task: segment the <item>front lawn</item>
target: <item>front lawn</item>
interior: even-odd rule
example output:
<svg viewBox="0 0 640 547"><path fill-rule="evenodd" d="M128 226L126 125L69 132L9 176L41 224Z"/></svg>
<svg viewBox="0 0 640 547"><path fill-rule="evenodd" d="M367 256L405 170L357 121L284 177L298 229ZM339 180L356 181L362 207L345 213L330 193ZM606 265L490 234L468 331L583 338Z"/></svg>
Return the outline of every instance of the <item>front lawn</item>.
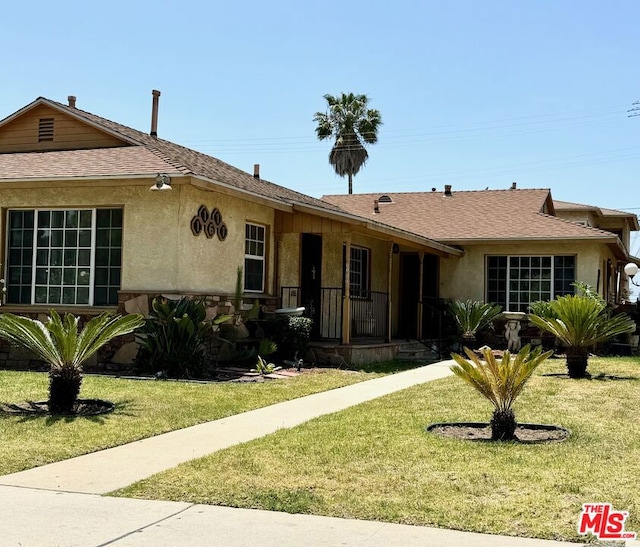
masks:
<svg viewBox="0 0 640 547"><path fill-rule="evenodd" d="M87 375L84 379L80 397L107 399L117 404L114 413L90 417L48 417L10 416L0 412L0 475L18 471L114 446L280 402L374 378L380 374L320 369L289 379L275 380L259 383L189 383L168 381L131 380ZM16 403L28 400L39 401L47 398L48 378L47 373L0 371L0 403Z"/></svg>
<svg viewBox="0 0 640 547"><path fill-rule="evenodd" d="M640 397L640 360L636 358L591 358L588 372L607 375L588 380L572 380L558 374L565 372L564 360L549 360L540 367L515 405L517 421L563 425L573 431L568 441L550 444L489 443L449 440L424 432L429 423L445 421L488 421L492 411L488 403L456 376L417 386L212 455L190 462L119 491L115 495L224 505L444 527L478 532L573 541L587 541L575 531L583 502L609 502L618 510L630 511L625 530L640 532L640 457L640 421L637 414Z"/></svg>

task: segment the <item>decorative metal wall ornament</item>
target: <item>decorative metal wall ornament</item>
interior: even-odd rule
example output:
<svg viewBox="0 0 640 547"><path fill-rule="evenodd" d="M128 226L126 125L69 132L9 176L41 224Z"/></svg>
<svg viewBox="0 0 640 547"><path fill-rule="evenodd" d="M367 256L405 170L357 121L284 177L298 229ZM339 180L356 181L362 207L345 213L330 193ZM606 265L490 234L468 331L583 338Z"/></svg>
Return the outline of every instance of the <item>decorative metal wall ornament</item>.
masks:
<svg viewBox="0 0 640 547"><path fill-rule="evenodd" d="M216 234L220 241L224 241L226 239L228 232L226 225L223 221L221 213L217 208L213 208L210 214L206 205L201 205L198 210L196 215L192 219L190 224L191 230L194 236L198 236L203 232L208 239L213 238Z"/></svg>

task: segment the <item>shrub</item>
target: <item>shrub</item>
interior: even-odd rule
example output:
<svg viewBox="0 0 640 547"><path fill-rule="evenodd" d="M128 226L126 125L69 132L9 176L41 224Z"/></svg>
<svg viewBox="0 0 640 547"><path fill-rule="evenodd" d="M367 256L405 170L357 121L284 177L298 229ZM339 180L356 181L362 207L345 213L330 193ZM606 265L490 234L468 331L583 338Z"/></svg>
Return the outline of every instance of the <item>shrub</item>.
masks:
<svg viewBox="0 0 640 547"><path fill-rule="evenodd" d="M296 360L304 355L308 347L312 326L312 319L306 317L296 316L276 316L268 321L266 326L268 337L274 341L278 349L277 353L280 358Z"/></svg>
<svg viewBox="0 0 640 547"><path fill-rule="evenodd" d="M203 375L207 349L206 343L213 334L213 325L229 320L230 316L219 316L212 322L206 320L206 309L204 300L193 300L185 297L177 301L157 297L153 300L151 313L143 328L137 335L137 341L141 345L135 362L144 370L155 372L162 372L165 377L180 378L199 377Z"/></svg>

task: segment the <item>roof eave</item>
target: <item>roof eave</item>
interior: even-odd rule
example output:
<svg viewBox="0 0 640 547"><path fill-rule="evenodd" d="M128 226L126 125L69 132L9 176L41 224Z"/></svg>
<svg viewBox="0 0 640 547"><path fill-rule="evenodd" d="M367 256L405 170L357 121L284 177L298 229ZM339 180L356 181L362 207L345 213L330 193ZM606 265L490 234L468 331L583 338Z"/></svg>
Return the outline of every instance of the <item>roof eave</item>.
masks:
<svg viewBox="0 0 640 547"><path fill-rule="evenodd" d="M345 212L336 211L298 202L292 202L293 209L302 212L309 212L313 214L319 214L325 217L337 220L358 226L362 226L377 232L392 236L400 237L405 240L410 241L421 246L425 246L431 248L447 255L462 256L464 251L450 246L441 242L398 229L382 223L369 221L369 219Z"/></svg>
<svg viewBox="0 0 640 547"><path fill-rule="evenodd" d="M249 198L253 201L268 205L276 209L287 212L292 212L293 206L286 201L273 198L241 188L213 179L208 178L200 175L190 175L191 179L191 184L195 187L209 191L220 191L225 194L246 199Z"/></svg>

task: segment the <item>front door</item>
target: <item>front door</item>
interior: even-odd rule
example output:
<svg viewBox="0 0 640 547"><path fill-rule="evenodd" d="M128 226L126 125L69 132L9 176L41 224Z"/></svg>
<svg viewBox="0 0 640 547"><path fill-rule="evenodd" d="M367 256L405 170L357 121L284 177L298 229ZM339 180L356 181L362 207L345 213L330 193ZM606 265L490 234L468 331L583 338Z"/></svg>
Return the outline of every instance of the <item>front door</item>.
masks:
<svg viewBox="0 0 640 547"><path fill-rule="evenodd" d="M422 320L422 332L419 337L425 339L438 337L441 310L438 309L438 256L425 254L423 258L423 272L422 279L420 279L420 256L416 253L402 253L400 257L400 302L399 335L407 339L414 339L418 334L418 309L420 290L422 284L423 311Z"/></svg>
<svg viewBox="0 0 640 547"><path fill-rule="evenodd" d="M322 236L303 232L301 240L301 270L300 275L301 297L301 305L305 307L305 315L311 318L313 322L311 336L317 339L320 335L321 303L322 256Z"/></svg>

